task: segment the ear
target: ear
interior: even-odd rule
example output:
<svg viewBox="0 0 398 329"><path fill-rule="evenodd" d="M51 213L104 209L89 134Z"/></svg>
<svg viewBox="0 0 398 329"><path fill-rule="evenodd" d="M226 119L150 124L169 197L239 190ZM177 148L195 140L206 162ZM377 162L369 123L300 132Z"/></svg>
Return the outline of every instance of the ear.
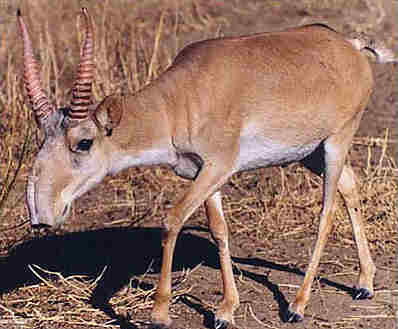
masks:
<svg viewBox="0 0 398 329"><path fill-rule="evenodd" d="M107 136L110 136L112 134L112 130L118 126L121 120L123 111L123 104L122 100L120 96L108 96L101 102L93 113L93 117L94 121L97 125L105 130Z"/></svg>

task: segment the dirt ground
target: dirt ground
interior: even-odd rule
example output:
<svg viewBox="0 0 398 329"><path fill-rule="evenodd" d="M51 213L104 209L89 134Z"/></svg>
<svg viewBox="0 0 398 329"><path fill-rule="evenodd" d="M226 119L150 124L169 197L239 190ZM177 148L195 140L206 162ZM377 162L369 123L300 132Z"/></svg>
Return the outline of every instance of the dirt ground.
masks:
<svg viewBox="0 0 398 329"><path fill-rule="evenodd" d="M285 328L390 329L397 326L394 299L398 294L398 270L396 261L397 225L397 168L393 159L394 147L398 137L396 116L398 104L395 64L374 64L375 90L348 157L360 180L361 201L372 253L378 270L375 279L375 296L372 300L354 301L351 296L358 274L357 255L348 216L340 199L333 231L322 259L304 321L297 324L285 324L283 315L289 302L293 300L301 282L316 238L322 191L321 179L294 164L284 168L268 168L235 175L222 189L224 209L228 220L235 275L241 302L235 316L236 328ZM59 230L33 235L29 226L24 194L27 173L32 164L40 136L35 135L35 144L28 153L5 203L0 202L1 270L0 328L17 329L23 328L70 329L97 328L147 328L159 273L161 249L160 240L162 219L190 183L177 177L165 167L130 169L106 180L74 203L71 219ZM6 70L12 66L17 80L21 80L18 66L20 53L13 14L18 5L27 14L29 23L36 22L35 31L49 31L60 70L59 88L50 84L60 104L66 101L72 74L68 66L78 54L78 44L75 37L67 34L76 28L75 19L78 8L85 5L94 16L97 37L108 28L123 37L107 45L108 54L100 53L97 58L99 95L133 89L142 84L149 66L137 59L136 71L138 78L123 77L122 69L102 60L113 56L115 42L118 51L130 49L122 43L134 37L139 41L138 56L150 59L161 13L165 15L165 31L160 42L162 46L153 78L167 66L178 50L190 42L210 37L248 34L321 21L344 33L363 31L383 40L391 48L397 50L397 10L391 1L354 0L244 1L161 1L149 0L140 2L116 0L98 4L88 1L61 2L56 9L49 1L0 2L5 15L0 23L0 33L8 33L9 46L0 43L0 65ZM209 234L204 209L200 208L192 217L178 240L173 273L173 301L171 307L174 328L212 328L213 312L222 296L217 250ZM1 85L0 138L18 134L8 120L10 108L4 105L12 78L3 73L4 81ZM39 33L34 36L35 44L49 45L48 35ZM128 34L122 27L129 23L135 34ZM41 49L40 57L52 56ZM10 149L18 157L19 148ZM0 175L7 164L0 164ZM5 153L9 149L4 146L0 150Z"/></svg>

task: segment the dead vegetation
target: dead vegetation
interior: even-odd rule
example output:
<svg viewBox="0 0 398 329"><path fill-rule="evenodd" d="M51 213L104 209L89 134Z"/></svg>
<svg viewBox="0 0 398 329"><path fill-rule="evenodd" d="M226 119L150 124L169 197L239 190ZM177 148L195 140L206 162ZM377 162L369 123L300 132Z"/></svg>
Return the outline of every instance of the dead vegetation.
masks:
<svg viewBox="0 0 398 329"><path fill-rule="evenodd" d="M68 104L81 38L78 32L79 21L76 17L81 6L87 6L95 21L97 71L94 92L97 101L112 93L133 93L158 76L171 62L178 51L190 41L228 34L240 34L311 22L318 16L339 25L342 30L363 25L366 12L372 18L365 22L377 22L385 12L376 10L370 1L352 1L344 13L350 13L345 21L340 21L346 1L300 1L292 5L287 1L160 1L150 0L132 5L130 1L58 1L56 9L52 2L42 1L2 1L0 5L6 14L0 28L0 75L0 242L2 277L0 309L0 328L127 328L146 325L156 283L156 266L149 260L141 270L126 269L127 283L111 296L108 307L93 307L92 298L98 285L114 263L104 262L87 271L74 268L75 255L67 254L68 267L59 257L51 264L45 259L48 247L62 248L56 243L66 235L81 232L107 230L119 237L112 229L123 227L128 230L158 226L177 196L189 183L176 177L166 168L137 168L108 179L101 186L86 195L75 205L71 219L64 229L50 234L48 246L36 245L40 238L33 237L29 225L24 193L27 174L42 138L24 101L21 79L21 50L14 14L19 5L32 33L37 55L42 63L44 88L59 107ZM283 325L278 315L278 304L275 299L255 296L258 306L251 302L253 293L264 295L275 285L285 295L293 294L299 285L282 276L268 284L268 276L277 272L270 266L257 270L238 261L243 257L268 260L283 267L293 278L302 279L291 268L304 270L318 226L318 217L321 207L321 180L298 165L291 165L285 168L264 169L235 175L224 188L224 208L229 221L238 282L244 298L236 322L255 328L279 328ZM394 279L398 275L396 266L397 218L396 200L398 170L391 151L397 134L390 128L377 135L368 134L365 125L352 148L349 159L360 179L359 186L370 247L383 281L376 285L376 299L370 303L355 306L340 316L322 317L328 299L337 301L350 298L335 287L319 282L311 318L305 325L309 328L354 328L384 323L380 328L392 328L394 313L393 300L398 294ZM175 273L173 315L186 316L182 323L199 314L201 319L192 322L192 328L199 328L203 320L216 304L216 275L208 273L214 264L197 256L191 265L185 265L182 257L179 272ZM356 280L357 263L351 227L344 207L340 199L333 232L329 242L330 250L323 256L322 277L349 285ZM198 231L197 236L208 238L204 213L200 209L189 223ZM139 262L141 253L147 250L133 241L129 248L139 248L132 253L117 248L125 262ZM387 24L373 25L373 30L390 42L394 41ZM20 246L40 252L42 257L20 260L30 252L19 250ZM377 98L370 106L384 106L384 100ZM200 287L206 275L212 278L206 287ZM266 279L256 280L266 270ZM395 92L389 108L394 109ZM24 270L24 274L20 281L17 272ZM258 314L262 305L263 315ZM82 248L90 248L82 242Z"/></svg>

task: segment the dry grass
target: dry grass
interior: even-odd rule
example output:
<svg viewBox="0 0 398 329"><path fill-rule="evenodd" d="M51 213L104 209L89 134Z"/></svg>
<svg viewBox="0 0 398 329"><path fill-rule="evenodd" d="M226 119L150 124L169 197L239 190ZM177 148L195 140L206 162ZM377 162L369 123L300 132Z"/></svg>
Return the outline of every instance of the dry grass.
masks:
<svg viewBox="0 0 398 329"><path fill-rule="evenodd" d="M20 6L33 36L36 53L42 64L43 87L58 106L68 104L81 38L76 28L80 23L76 18L80 6L87 5L95 21L97 71L94 92L97 101L112 93L132 93L151 81L167 67L181 47L190 41L221 35L233 28L233 17L239 15L243 21L246 14L258 11L282 10L284 1L265 2L249 1L245 5L233 0L210 5L205 1L146 1L132 6L130 1L118 1L117 5L110 1L57 1L57 8L51 3L43 0L34 2L23 1L3 2L6 24L0 25L2 40L0 47L0 196L0 252L6 256L16 244L31 239L24 198L26 176L43 137L37 130L30 111L24 104L21 77L21 48L14 17L16 7ZM279 241L306 241L316 235L321 204L321 181L296 164L284 168L274 168L235 175L224 189L224 207L231 229L231 236L245 250L253 249L253 244L259 247L257 255L288 263L291 258L265 254ZM50 325L63 328L120 327L109 315L90 306L88 302L92 293L101 277L74 275L64 277L62 273L31 265L30 270L42 283L18 288L3 295L0 306L0 327L13 325L17 328L46 328ZM106 191L97 189L97 197L86 196L84 213L80 213L79 207L74 207L70 231L80 231L102 227L147 226L160 221L175 198L176 192L187 186L187 182L175 177L165 168L145 169L131 169L115 178L108 178ZM355 139L350 159L358 176L367 233L373 254L393 258L396 253L397 229L396 202L398 169L390 154L391 146L387 135ZM116 313L134 318L151 307L155 286L148 288L143 282L152 275L148 272L136 278L111 298L110 304ZM354 249L351 226L341 200L337 212L337 218L330 245ZM317 15L329 10L338 14L346 1L301 1L294 7ZM392 294L398 294L391 286L378 293L380 309L368 313L369 317L392 318ZM332 255L329 276L342 276L355 272L356 261L351 259L342 260ZM362 314L359 318L347 317L335 322L313 319L314 328L355 328L355 322L366 317ZM174 299L189 293L193 286L189 279L194 270L181 273L176 280ZM242 314L255 321L259 327L279 327L278 322L264 322L248 304ZM206 226L206 221L201 210L192 217L195 224ZM350 11L366 5L367 1L350 1ZM382 268L396 275L395 264L390 264ZM296 265L300 268L307 262L306 258ZM280 25L286 25L288 20L281 18ZM279 287L296 290L296 286L284 286ZM337 292L325 290L325 295ZM79 217L86 219L79 225ZM243 288L249 283L241 281ZM215 305L204 305L211 309Z"/></svg>
<svg viewBox="0 0 398 329"><path fill-rule="evenodd" d="M119 326L118 319L110 319L106 313L89 305L90 298L98 282L106 271L106 266L100 275L94 279L79 275L70 276L65 278L61 273L48 271L36 265L29 265L29 269L42 283L24 288L20 288L18 294L5 295L4 304L0 306L3 314L0 325L13 323L28 328L36 328L47 327L50 322L53 326L60 325L65 327L80 326L86 328L91 327L114 328ZM141 312L142 310L151 308L153 304L154 287L149 289L146 285L141 286L141 282L147 278L145 274L136 281L131 279L129 284L112 297L109 304L116 314L129 318ZM195 269L182 272L174 281L173 301L180 296L188 294L192 288L180 288Z"/></svg>

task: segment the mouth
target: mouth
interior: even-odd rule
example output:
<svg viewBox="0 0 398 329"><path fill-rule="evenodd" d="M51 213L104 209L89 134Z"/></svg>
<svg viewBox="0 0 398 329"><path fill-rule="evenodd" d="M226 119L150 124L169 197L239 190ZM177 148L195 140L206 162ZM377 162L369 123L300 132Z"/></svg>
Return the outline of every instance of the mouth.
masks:
<svg viewBox="0 0 398 329"><path fill-rule="evenodd" d="M46 232L50 230L51 229L58 229L66 220L70 212L71 206L71 204L67 204L64 208L61 214L55 218L54 224L50 224L41 222L37 220L31 222L31 226L34 232L42 232L42 231Z"/></svg>
<svg viewBox="0 0 398 329"><path fill-rule="evenodd" d="M46 232L50 230L51 226L47 224L39 223L41 224L33 224L31 225L32 231L36 234L37 234L43 231Z"/></svg>

